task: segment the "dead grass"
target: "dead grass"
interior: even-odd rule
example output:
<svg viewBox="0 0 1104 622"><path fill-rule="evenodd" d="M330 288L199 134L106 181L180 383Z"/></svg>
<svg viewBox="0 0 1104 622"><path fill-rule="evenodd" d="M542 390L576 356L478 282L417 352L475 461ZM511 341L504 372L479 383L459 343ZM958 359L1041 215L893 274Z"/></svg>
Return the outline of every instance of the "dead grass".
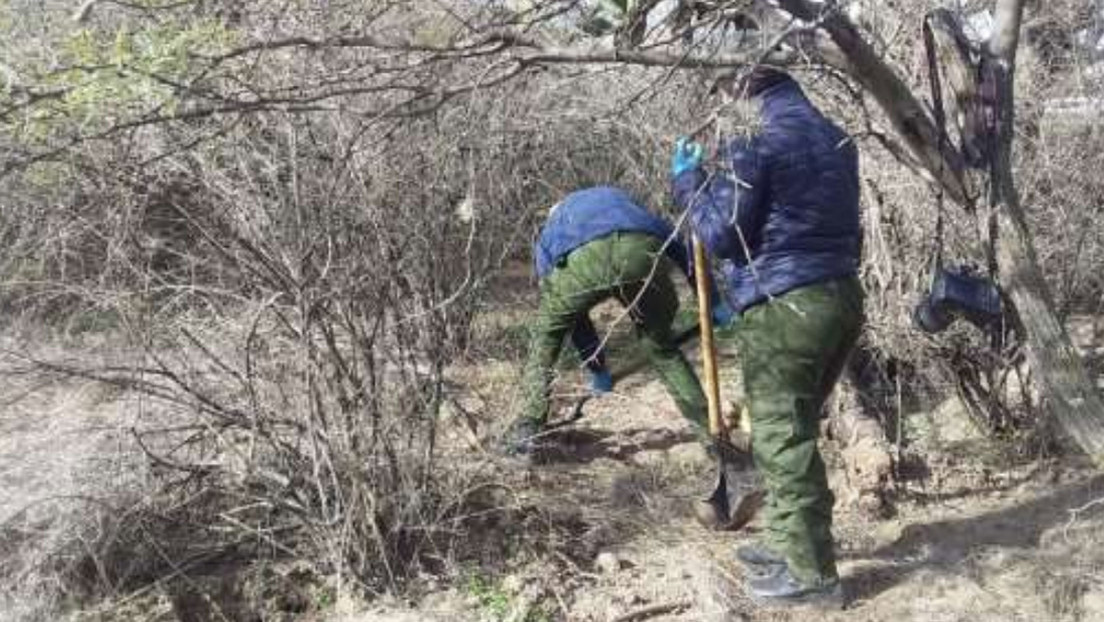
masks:
<svg viewBox="0 0 1104 622"><path fill-rule="evenodd" d="M6 492L0 496L0 578L6 588L0 591L0 611L13 620L48 618L69 597L116 580L96 557L105 540L114 532L114 513L125 509L146 476L145 467L125 441L127 425L133 421L126 402L94 383L46 381L33 375L4 374L0 382L4 403L0 410L0 488ZM104 356L101 344L89 343L84 351L87 356ZM1 337L5 351L19 345L11 332ZM8 366L12 361L5 357L1 362ZM35 342L43 335L31 335Z"/></svg>
<svg viewBox="0 0 1104 622"><path fill-rule="evenodd" d="M350 584L283 565L236 569L224 559L198 568L184 584L170 580L204 534L181 532L175 541L159 522L172 517L173 509L153 502L147 463L135 454L124 431L145 411L133 397L79 381L38 386L28 377L5 376L5 395L19 395L34 387L36 398L14 400L0 417L0 478L15 494L3 499L3 615L12 621L50 618L80 599L82 589L114 596L75 615L78 620L167 619L197 597L221 596L228 612L266 610L271 618L344 621L494 619L462 586L472 571L489 578L509 607L526 597L557 620L606 621L651 607L690 603L651 618L662 622L716 620L802 620L799 614L766 612L756 607L741 589L742 573L731 558L731 547L747 534L717 536L701 530L692 519L687 504L709 485L710 466L660 385L644 373L621 382L615 393L592 403L576 431L562 435L565 451L531 471L470 446L464 417L443 424L443 454L454 468L497 483L473 491L457 544L443 549L410 588L418 606L361 602ZM849 611L825 620L989 620L1036 619L1087 622L1104 615L1104 555L1094 544L1104 538L1104 505L1089 503L1104 496L1104 482L1073 461L998 461L983 464L964 454L938 459L939 444L927 448L928 476L905 485L893 518L876 522L841 505L836 525L844 576L855 603ZM450 370L451 395L474 419L474 438L485 442L517 407L516 360ZM621 560L612 573L596 564L603 552ZM568 367L561 391L577 390L577 372ZM86 344L83 356L107 357L103 344ZM170 559L160 558L149 542L157 542Z"/></svg>

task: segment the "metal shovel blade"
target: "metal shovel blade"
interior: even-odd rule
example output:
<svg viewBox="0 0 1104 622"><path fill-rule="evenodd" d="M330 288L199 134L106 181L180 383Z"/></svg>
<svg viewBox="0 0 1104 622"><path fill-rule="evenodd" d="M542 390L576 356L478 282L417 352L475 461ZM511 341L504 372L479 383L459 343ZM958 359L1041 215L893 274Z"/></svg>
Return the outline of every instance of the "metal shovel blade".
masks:
<svg viewBox="0 0 1104 622"><path fill-rule="evenodd" d="M717 471L717 480L712 492L707 498L696 501L694 510L697 520L708 529L719 531L735 531L747 525L762 506L765 496L765 491L750 482L742 482L743 478L736 474L729 474L729 466L719 461Z"/></svg>
<svg viewBox="0 0 1104 622"><path fill-rule="evenodd" d="M721 530L728 521L730 510L727 489L727 483L723 466L719 466L717 472L717 480L712 492L707 498L696 501L694 509L697 520L705 527L712 530Z"/></svg>

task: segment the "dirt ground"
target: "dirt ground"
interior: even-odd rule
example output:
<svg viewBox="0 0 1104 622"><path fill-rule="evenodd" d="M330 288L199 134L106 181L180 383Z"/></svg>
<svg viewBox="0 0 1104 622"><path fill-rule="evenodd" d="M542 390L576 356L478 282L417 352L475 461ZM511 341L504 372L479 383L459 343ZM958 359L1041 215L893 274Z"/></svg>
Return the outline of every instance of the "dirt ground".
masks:
<svg viewBox="0 0 1104 622"><path fill-rule="evenodd" d="M366 603L340 595L331 607L301 618L311 622L579 621L793 621L810 619L808 610L769 611L758 608L742 590L743 575L732 555L734 545L755 536L755 524L741 532L717 534L702 529L692 517L689 504L711 486L712 466L656 379L644 371L619 382L613 393L588 403L583 419L558 434L557 447L542 463L528 466L471 448L470 420L450 419L453 450L499 479L501 512L471 544L484 553L453 565L445 576L426 576L403 601ZM877 520L851 506L833 443L824 444L838 498L835 529L848 606L844 612L816 615L819 620L919 621L1104 620L1104 476L1077 457L992 458L977 444L925 456L927 468L905 473L892 496L892 515ZM126 450L126 396L111 394L90 383L76 382L40 387L11 382L3 388L0 420L0 525L42 526L75 509L64 500L120 487L141 473ZM459 398L475 415L478 435L494 435L516 380L516 361L500 360L466 372L480 376ZM36 620L31 593L9 584L0 596L0 621ZM556 389L566 405L583 389L579 373L569 371ZM11 538L3 543L4 555L33 555ZM131 619L174 620L164 607Z"/></svg>
<svg viewBox="0 0 1104 622"><path fill-rule="evenodd" d="M805 620L808 610L772 612L758 608L742 591L742 573L732 554L734 544L755 537L755 525L739 533L711 533L698 526L688 504L711 485L712 467L657 382L644 376L618 386L615 394L592 403L575 429L561 437L563 457L509 477L525 503L541 509L553 527L539 535L557 534L559 545L525 563L500 569L502 590L520 602L537 599L555 619L602 622L627 619L666 621L741 620ZM1038 460L996 468L943 457L923 479L903 482L893 499L894 516L877 521L839 502L835 522L842 575L850 603L845 611L820 617L826 620L994 620L1104 620L1104 518L1104 477L1077 460ZM528 619L489 615L465 590L454 588L425 597L411 620ZM386 610L349 620L404 620L398 610ZM844 498L847 484L836 477L832 485ZM637 611L647 617L625 618ZM646 615L649 610L669 612Z"/></svg>
<svg viewBox="0 0 1104 622"><path fill-rule="evenodd" d="M97 538L99 529L113 512L111 500L123 501L122 492L139 488L138 481L146 471L130 442L127 430L137 424L133 399L96 382L77 379L57 380L11 371L20 369L23 361L11 353L26 352L28 341L43 344L36 353L44 357L82 356L86 359L111 356L103 338L73 339L68 352L50 344L54 340L43 335L16 335L11 331L0 335L0 359L6 372L0 382L0 622L43 619L41 611L50 609L60 597L41 569L52 564L59 550L69 550L75 540Z"/></svg>
<svg viewBox="0 0 1104 622"><path fill-rule="evenodd" d="M513 503L540 515L540 523L514 553L515 560L492 564L488 571L501 607L464 585L429 592L411 608L389 607L344 618L350 622L425 620L561 620L603 622L630 620L679 621L793 621L809 619L809 610L767 611L756 606L742 589L743 573L733 557L734 545L755 537L756 523L738 533L709 533L694 520L689 505L712 486L713 467L657 380L645 371L619 382L614 393L587 404L584 418L557 436L557 447L541 464L524 467L504 461L495 464ZM1082 458L1026 458L1002 451L980 435L957 430L955 441L936 451L917 442L925 467L900 470L887 517L873 518L853 504L835 443L823 442L837 501L834 530L848 607L842 612L817 614L817 619L857 621L921 621L1104 620L1104 485L1104 477ZM1077 325L1075 336L1091 358L1103 349L1097 330ZM564 405L584 390L580 373L567 372L558 389ZM501 412L494 399L507 380L476 399L488 411ZM931 425L960 426L961 421L932 421ZM508 364L497 373L511 377ZM939 411L950 418L954 408Z"/></svg>

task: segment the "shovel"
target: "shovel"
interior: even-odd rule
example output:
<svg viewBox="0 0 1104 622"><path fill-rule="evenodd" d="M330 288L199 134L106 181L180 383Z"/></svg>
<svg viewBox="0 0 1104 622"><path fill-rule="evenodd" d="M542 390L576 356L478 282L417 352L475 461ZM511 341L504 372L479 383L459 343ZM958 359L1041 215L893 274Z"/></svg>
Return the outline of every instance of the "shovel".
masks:
<svg viewBox="0 0 1104 622"><path fill-rule="evenodd" d="M708 528L719 530L735 530L749 522L763 502L764 493L759 489L746 490L747 485L728 473L740 468L739 462L747 462L727 440L725 424L721 416L720 407L719 381L714 340L710 292L708 277L709 269L704 247L695 235L693 241L696 287L699 306L699 319L704 385L708 408L708 428L716 449L717 477L713 491L708 497L695 503L695 513L699 521Z"/></svg>

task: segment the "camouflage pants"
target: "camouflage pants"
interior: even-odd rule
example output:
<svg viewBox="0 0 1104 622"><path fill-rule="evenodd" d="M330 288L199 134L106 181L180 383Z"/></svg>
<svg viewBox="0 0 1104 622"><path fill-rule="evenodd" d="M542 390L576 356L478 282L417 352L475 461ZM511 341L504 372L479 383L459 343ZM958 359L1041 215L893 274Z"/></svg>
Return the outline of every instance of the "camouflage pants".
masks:
<svg viewBox="0 0 1104 622"><path fill-rule="evenodd" d="M549 388L555 364L566 336L591 308L608 298L616 298L627 308L647 357L682 414L700 430L704 429L707 412L705 397L698 380L676 342L672 327L679 304L677 292L670 278L674 265L662 252L663 241L653 236L638 233L618 232L591 242L574 250L542 280L539 315L533 327L524 380L526 405L525 416L543 423L548 415Z"/></svg>
<svg viewBox="0 0 1104 622"><path fill-rule="evenodd" d="M767 492L765 515L768 546L786 557L792 573L801 581L812 584L837 578L831 531L833 496L827 484L825 465L816 446L822 407L834 386L859 335L863 321L861 286L857 278L848 278L799 288L744 312L735 329L750 414L753 458L765 481Z"/></svg>

